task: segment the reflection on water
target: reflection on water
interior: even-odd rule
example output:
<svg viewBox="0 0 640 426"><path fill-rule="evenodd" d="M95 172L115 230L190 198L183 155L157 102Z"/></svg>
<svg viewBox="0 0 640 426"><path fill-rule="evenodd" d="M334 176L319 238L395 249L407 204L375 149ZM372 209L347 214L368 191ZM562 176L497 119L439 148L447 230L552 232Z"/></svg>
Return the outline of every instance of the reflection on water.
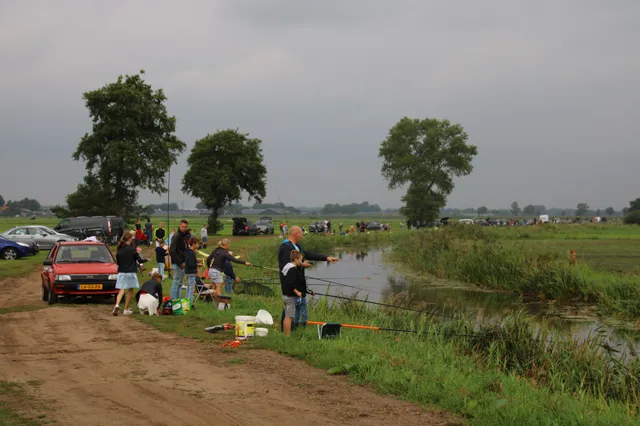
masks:
<svg viewBox="0 0 640 426"><path fill-rule="evenodd" d="M537 321L543 321L557 332L569 334L579 340L584 340L597 333L604 333L612 346L627 346L624 342L632 341L637 349L640 349L640 330L628 324L622 323L605 322L597 316L595 308L587 306L564 305L551 302L529 301L511 293L485 291L455 282L429 277L415 277L396 269L402 267L384 263L383 258L387 249L364 250L363 249L338 252L339 263L331 265L322 262L307 271L308 282L313 290L349 296L357 293L357 297L379 302L386 301L399 294L405 293L410 301L428 303L430 309L436 310L445 317L461 312L478 323L499 322L504 316L517 310L523 309ZM328 284L310 277L319 278L336 282L336 284Z"/></svg>

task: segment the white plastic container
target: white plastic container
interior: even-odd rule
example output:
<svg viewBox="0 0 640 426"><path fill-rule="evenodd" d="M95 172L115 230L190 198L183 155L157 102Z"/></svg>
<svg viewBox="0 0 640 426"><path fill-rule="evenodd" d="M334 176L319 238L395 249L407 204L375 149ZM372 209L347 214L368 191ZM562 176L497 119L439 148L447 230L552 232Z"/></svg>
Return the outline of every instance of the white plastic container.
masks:
<svg viewBox="0 0 640 426"><path fill-rule="evenodd" d="M268 334L268 329L266 328L256 328L255 331L255 335L259 337L266 337Z"/></svg>
<svg viewBox="0 0 640 426"><path fill-rule="evenodd" d="M236 330L236 339L241 340L254 337L255 331L255 326L256 316L235 316Z"/></svg>

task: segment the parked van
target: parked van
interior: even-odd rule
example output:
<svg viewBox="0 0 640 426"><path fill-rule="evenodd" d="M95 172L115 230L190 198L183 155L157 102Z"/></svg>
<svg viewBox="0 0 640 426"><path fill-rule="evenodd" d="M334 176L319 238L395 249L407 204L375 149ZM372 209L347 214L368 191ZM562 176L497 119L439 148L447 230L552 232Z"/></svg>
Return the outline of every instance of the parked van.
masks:
<svg viewBox="0 0 640 426"><path fill-rule="evenodd" d="M114 243L119 239L124 232L125 226L125 222L123 218L114 216L82 216L78 217L66 218L56 225L55 230L61 233L71 235L77 238L84 238L92 236L102 236L105 242Z"/></svg>
<svg viewBox="0 0 640 426"><path fill-rule="evenodd" d="M546 223L550 222L549 221L549 216L547 215L540 215L539 218L539 222Z"/></svg>

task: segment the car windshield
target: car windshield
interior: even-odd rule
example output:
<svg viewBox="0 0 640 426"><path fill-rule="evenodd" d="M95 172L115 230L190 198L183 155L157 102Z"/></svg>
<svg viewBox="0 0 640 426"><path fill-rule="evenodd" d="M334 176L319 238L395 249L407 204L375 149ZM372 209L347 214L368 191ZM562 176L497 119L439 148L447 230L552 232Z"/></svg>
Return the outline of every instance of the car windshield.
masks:
<svg viewBox="0 0 640 426"><path fill-rule="evenodd" d="M55 263L113 263L114 261L112 254L106 246L96 244L98 245L67 245L61 246L56 256Z"/></svg>

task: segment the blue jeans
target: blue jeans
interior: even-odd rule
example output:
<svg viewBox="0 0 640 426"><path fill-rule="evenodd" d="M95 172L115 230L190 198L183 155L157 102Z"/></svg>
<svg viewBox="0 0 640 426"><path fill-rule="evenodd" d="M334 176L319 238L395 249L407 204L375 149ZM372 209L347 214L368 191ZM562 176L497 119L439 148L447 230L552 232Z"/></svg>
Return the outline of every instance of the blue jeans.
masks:
<svg viewBox="0 0 640 426"><path fill-rule="evenodd" d="M296 305L295 315L294 316L293 323L295 326L299 325L306 326L308 319L308 314L307 301L306 297L302 297L300 304Z"/></svg>
<svg viewBox="0 0 640 426"><path fill-rule="evenodd" d="M229 295L232 294L233 290L233 288L232 290L234 280L228 277L225 277L224 279L225 283L224 292Z"/></svg>
<svg viewBox="0 0 640 426"><path fill-rule="evenodd" d="M173 276L173 280L170 291L170 295L171 299L176 299L180 298L182 285L183 285L184 277L185 276L184 269L180 268L178 264L172 264Z"/></svg>
<svg viewBox="0 0 640 426"><path fill-rule="evenodd" d="M196 277L197 276L193 275L187 277L187 292L185 296L185 298L189 299L191 304L193 304L194 300L194 294L196 283Z"/></svg>
<svg viewBox="0 0 640 426"><path fill-rule="evenodd" d="M161 275L163 275L164 271L165 264L163 263L158 263L158 273Z"/></svg>

